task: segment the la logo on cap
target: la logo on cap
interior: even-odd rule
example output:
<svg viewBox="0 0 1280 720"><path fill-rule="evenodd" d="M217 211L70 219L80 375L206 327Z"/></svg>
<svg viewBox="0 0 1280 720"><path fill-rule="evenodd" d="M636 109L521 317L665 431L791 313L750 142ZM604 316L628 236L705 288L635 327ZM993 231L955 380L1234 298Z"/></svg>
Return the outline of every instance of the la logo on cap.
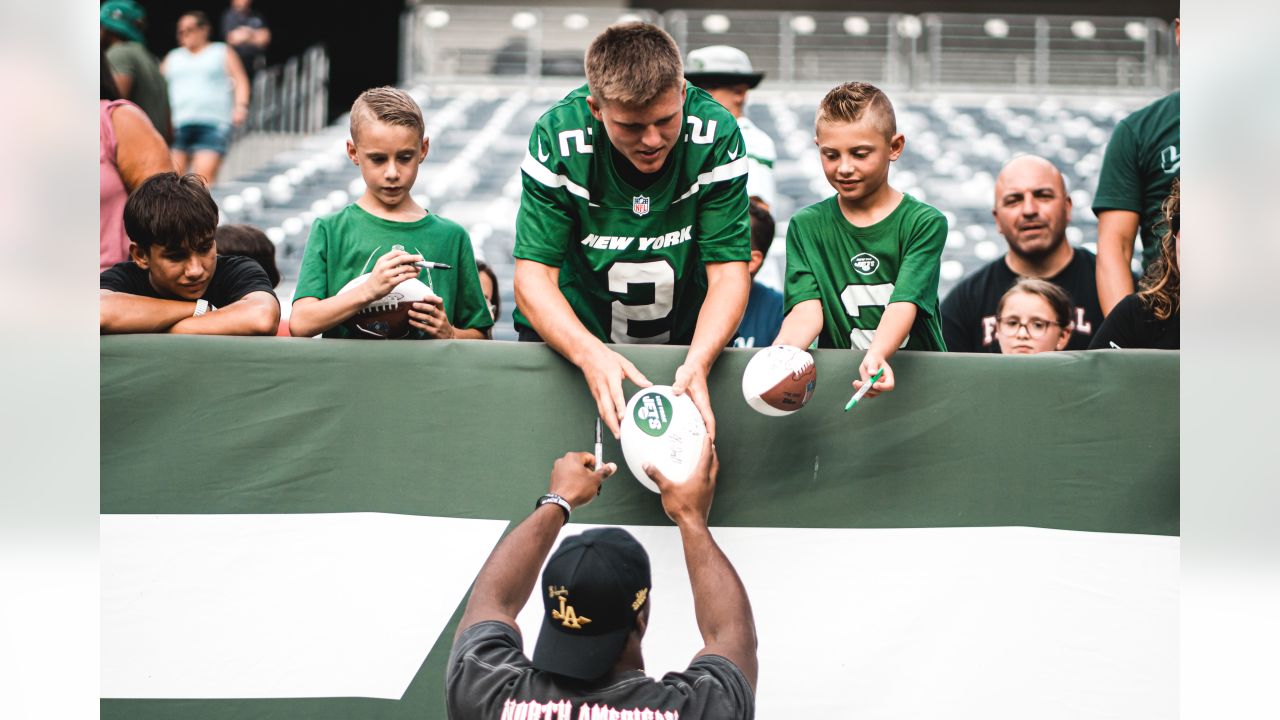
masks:
<svg viewBox="0 0 1280 720"><path fill-rule="evenodd" d="M591 619L585 616L578 616L573 606L567 604L568 590L563 586L557 588L553 585L548 586L549 597L559 599L559 609L552 609L551 614L552 619L561 621L563 627L580 630L583 624L591 623Z"/></svg>

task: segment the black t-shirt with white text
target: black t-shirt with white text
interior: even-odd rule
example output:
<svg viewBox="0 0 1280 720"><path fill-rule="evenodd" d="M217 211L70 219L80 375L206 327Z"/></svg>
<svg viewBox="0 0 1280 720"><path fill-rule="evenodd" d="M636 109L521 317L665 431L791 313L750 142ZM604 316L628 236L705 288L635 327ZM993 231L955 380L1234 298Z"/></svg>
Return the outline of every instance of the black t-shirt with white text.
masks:
<svg viewBox="0 0 1280 720"><path fill-rule="evenodd" d="M247 257L218 255L213 276L202 297L213 307L220 308L232 304L251 292L264 291L274 295L274 291L266 273L256 261ZM114 265L100 274L100 289L159 299L179 299L160 295L150 282L148 272L131 260Z"/></svg>
<svg viewBox="0 0 1280 720"><path fill-rule="evenodd" d="M1007 266L1005 257L1001 257L961 280L950 292L941 305L943 335L949 352L982 352L1001 353L996 336L996 310L1002 296L1020 277ZM1072 302L1071 320L1076 324L1066 350L1084 350L1088 348L1094 332L1101 325L1103 317L1098 299L1095 269L1096 255L1080 248L1075 248L1071 262L1055 276L1045 279L1066 290Z"/></svg>
<svg viewBox="0 0 1280 720"><path fill-rule="evenodd" d="M633 718L637 720L747 720L754 718L754 695L746 678L734 664L724 657L709 654L695 659L685 671L668 673L660 680L653 680L638 670L611 675L594 682L577 681L535 669L522 651L520 635L513 627L497 621L485 621L466 629L455 642L448 664L446 680L447 713L450 720L507 720L511 718Z"/></svg>

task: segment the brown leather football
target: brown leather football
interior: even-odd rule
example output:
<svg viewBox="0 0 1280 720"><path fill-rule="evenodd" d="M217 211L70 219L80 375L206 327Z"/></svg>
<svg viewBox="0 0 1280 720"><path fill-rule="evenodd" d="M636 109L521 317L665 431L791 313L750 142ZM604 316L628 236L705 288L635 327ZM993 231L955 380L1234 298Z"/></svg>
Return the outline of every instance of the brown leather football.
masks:
<svg viewBox="0 0 1280 720"><path fill-rule="evenodd" d="M743 376L743 394L749 405L762 414L773 416L787 415L803 407L810 399L816 386L816 366L811 355L802 349L789 346L773 346L757 352L748 364Z"/></svg>
<svg viewBox="0 0 1280 720"><path fill-rule="evenodd" d="M369 303L344 323L353 337L373 339L401 339L417 332L409 323L409 313L414 303L435 295L430 287L415 277L402 282L381 298ZM366 273L347 283L339 293L346 292L366 282L370 275Z"/></svg>

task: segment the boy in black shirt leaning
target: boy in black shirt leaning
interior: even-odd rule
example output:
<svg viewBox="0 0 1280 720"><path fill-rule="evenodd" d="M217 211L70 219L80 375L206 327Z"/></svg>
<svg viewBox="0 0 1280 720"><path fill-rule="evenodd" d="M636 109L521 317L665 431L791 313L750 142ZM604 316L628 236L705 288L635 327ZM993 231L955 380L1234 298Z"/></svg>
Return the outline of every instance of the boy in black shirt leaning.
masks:
<svg viewBox="0 0 1280 720"><path fill-rule="evenodd" d="M281 309L266 273L258 263L249 258L217 256L214 237L219 211L203 182L196 175L167 172L151 176L129 197L124 210L125 229L131 240L131 259L105 270L100 277L100 332L104 334L133 333L175 333L221 335L272 335L277 331Z"/></svg>

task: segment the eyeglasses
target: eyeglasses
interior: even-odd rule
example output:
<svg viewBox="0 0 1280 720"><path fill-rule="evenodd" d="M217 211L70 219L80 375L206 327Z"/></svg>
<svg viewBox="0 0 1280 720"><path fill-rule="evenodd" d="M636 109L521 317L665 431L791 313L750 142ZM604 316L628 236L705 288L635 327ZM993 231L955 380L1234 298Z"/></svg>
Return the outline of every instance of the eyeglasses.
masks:
<svg viewBox="0 0 1280 720"><path fill-rule="evenodd" d="M997 323L1001 333L1008 337L1016 336L1020 328L1025 328L1029 336L1034 339L1042 337L1050 326L1061 326L1059 322L1034 318L1024 322L1015 317L1002 318L997 316Z"/></svg>

